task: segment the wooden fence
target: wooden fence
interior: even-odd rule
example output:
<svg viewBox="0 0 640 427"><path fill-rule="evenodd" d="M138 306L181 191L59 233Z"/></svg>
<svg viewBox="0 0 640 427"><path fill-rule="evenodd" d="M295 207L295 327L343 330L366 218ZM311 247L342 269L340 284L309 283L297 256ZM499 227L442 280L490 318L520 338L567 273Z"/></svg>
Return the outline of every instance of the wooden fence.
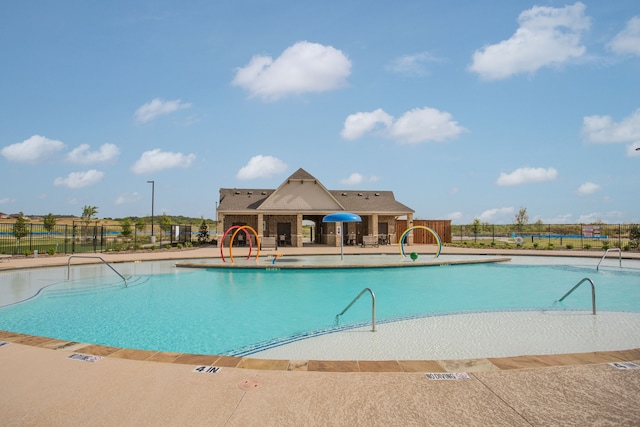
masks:
<svg viewBox="0 0 640 427"><path fill-rule="evenodd" d="M451 243L452 241L451 220L413 220L412 227L420 226L427 227L435 231L439 236L443 243ZM414 228L412 231L414 244L436 244L436 239L429 231L422 228ZM396 220L396 231L398 238L408 229L407 220Z"/></svg>

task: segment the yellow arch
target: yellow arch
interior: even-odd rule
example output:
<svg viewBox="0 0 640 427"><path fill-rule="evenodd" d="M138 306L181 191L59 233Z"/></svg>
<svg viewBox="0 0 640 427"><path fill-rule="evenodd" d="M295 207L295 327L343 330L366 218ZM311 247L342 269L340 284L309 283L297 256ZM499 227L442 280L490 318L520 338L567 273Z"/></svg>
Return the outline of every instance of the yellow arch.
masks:
<svg viewBox="0 0 640 427"><path fill-rule="evenodd" d="M242 230L247 229L248 229L253 232L256 238L257 252L256 257L256 261L257 263L260 251L260 241L259 237L257 233L251 226L246 225L239 227L233 234L230 240L230 247L229 245L230 253L230 258L233 264L234 260L232 252L232 248L233 242L237 233Z"/></svg>
<svg viewBox="0 0 640 427"><path fill-rule="evenodd" d="M414 229L418 228L427 230L434 236L438 244L438 249L434 258L438 258L441 252L442 248L442 242L438 234L432 229L428 227L424 226L412 226L406 230L401 236L399 241L400 253L403 258L407 256L406 255L404 249L404 241L408 233Z"/></svg>

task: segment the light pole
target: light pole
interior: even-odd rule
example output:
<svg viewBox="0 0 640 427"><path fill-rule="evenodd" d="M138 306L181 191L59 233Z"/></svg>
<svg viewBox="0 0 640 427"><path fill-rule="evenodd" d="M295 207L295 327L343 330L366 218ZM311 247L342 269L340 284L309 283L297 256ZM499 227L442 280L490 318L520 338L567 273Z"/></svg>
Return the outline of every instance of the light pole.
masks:
<svg viewBox="0 0 640 427"><path fill-rule="evenodd" d="M155 188L154 190L155 185L155 181L151 180L152 181L146 181L152 185L152 201L151 222L151 237L152 243L156 243L154 241L154 200Z"/></svg>

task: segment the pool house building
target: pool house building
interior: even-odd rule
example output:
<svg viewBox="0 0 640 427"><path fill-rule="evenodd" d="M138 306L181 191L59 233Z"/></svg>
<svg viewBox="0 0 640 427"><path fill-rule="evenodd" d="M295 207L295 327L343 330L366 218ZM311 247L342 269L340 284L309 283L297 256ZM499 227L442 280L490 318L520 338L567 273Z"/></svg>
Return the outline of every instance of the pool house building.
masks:
<svg viewBox="0 0 640 427"><path fill-rule="evenodd" d="M278 246L303 247L303 225L310 225L311 233L304 242L340 246L340 235L344 244L360 245L374 238L377 244L395 243L402 230L397 230L397 220L402 219L404 223L412 223L414 210L396 200L392 191L373 191L329 190L316 178L301 168L288 177L277 189L253 189L221 188L217 207L218 235L222 236L226 230L233 226L250 226L260 238L275 238ZM338 212L348 212L358 214L363 221L350 223L323 223L323 216ZM244 244L245 233L236 233L236 244ZM227 246L229 242L225 241L223 245ZM229 233L228 240L233 233Z"/></svg>

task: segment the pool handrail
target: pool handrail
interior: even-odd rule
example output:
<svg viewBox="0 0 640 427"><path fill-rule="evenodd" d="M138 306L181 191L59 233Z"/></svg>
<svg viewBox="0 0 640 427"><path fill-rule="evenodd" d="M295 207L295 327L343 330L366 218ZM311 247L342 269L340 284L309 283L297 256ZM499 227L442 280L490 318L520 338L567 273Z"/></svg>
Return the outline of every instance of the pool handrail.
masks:
<svg viewBox="0 0 640 427"><path fill-rule="evenodd" d="M372 332L376 332L376 301L374 292L369 288L365 288L353 299L343 311L336 316L336 323L340 322L339 321L339 317L345 313L364 293L368 291L371 295L372 301Z"/></svg>
<svg viewBox="0 0 640 427"><path fill-rule="evenodd" d="M98 259L107 266L119 276L124 280L125 286L126 287L128 287L127 279L114 268L112 267L110 263L109 263L101 257L99 256L90 256L76 255L73 255L69 256L67 265L68 269L67 280L70 280L70 273L71 259L74 258L79 258Z"/></svg>
<svg viewBox="0 0 640 427"><path fill-rule="evenodd" d="M593 281L589 278L584 278L579 282L570 290L562 297L558 300L555 302L561 302L584 282L587 281L590 283L592 292L592 314L595 315L596 313L596 304L595 285Z"/></svg>
<svg viewBox="0 0 640 427"><path fill-rule="evenodd" d="M606 249L604 254L598 263L597 268L595 269L599 270L599 266L603 260L604 260L607 255L609 251L618 251L619 253L619 265L621 268L621 258L622 252L620 248L608 248L610 249Z"/></svg>

